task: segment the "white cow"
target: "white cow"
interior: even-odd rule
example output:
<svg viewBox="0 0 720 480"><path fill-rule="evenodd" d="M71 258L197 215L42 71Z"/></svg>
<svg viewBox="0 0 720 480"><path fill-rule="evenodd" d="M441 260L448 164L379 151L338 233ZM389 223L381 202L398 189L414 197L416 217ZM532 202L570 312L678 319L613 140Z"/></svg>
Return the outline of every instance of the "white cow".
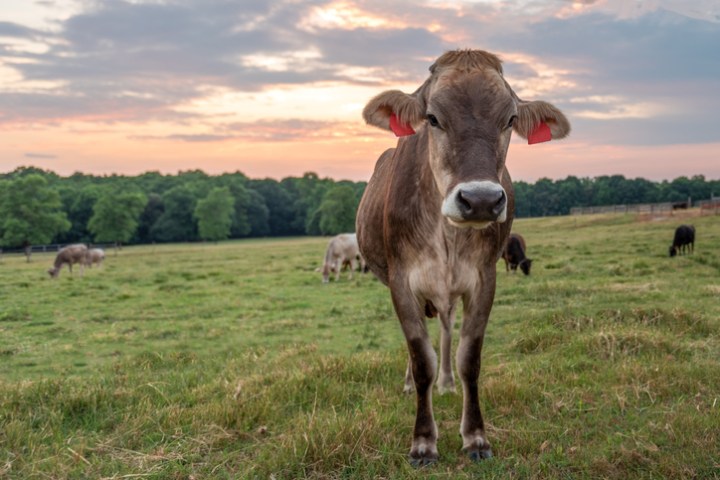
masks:
<svg viewBox="0 0 720 480"><path fill-rule="evenodd" d="M364 270L364 261L360 255L356 234L352 233L340 234L334 237L329 241L322 270L323 283L329 283L330 272L335 272L335 280L338 281L343 266L349 264L350 268L349 278L353 279L353 271L357 268L358 262L362 270Z"/></svg>

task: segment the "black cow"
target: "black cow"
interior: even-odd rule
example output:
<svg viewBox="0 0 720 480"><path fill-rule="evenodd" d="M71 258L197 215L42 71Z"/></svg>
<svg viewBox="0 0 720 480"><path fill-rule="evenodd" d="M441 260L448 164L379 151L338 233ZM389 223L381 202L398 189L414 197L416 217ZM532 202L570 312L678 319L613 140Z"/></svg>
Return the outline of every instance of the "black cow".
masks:
<svg viewBox="0 0 720 480"><path fill-rule="evenodd" d="M509 237L502 255L506 266L506 271L512 270L515 271L519 265L524 275L529 275L532 262L532 260L526 257L525 251L526 249L526 245L523 237L518 234L512 233Z"/></svg>
<svg viewBox="0 0 720 480"><path fill-rule="evenodd" d="M680 225L675 231L673 242L669 249L669 256L673 257L679 254L683 254L687 252L694 253L695 229L693 225Z"/></svg>

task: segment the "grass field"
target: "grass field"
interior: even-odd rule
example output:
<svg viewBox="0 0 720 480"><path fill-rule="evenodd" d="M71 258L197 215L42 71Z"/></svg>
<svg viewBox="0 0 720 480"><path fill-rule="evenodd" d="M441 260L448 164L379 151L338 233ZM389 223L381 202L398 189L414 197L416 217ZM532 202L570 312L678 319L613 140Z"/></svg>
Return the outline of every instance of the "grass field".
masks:
<svg viewBox="0 0 720 480"><path fill-rule="evenodd" d="M204 244L130 247L109 255L102 269L87 269L83 278L64 270L55 282L44 273L54 257L36 254L28 265L21 257L0 256L0 478L146 478L150 479L323 478L363 479L368 478L720 478L720 217L675 217L656 219L619 216L559 217L516 221L514 230L524 235L534 262L532 276L505 275L503 262L498 263L498 291L486 338L481 377L483 411L495 458L475 465L463 456L458 432L462 395L434 395L441 461L416 471L406 461L414 418L414 397L401 394L407 352L386 289L369 275L322 286L317 268L328 239L308 238ZM692 222L697 228L696 254L672 259L666 255L676 225ZM438 337L434 319L429 328Z"/></svg>

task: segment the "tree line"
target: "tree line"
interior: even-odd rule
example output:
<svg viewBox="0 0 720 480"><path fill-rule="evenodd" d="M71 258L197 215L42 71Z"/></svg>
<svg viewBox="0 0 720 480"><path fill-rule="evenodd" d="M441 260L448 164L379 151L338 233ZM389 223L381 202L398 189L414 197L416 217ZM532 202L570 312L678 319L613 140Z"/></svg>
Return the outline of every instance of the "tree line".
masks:
<svg viewBox="0 0 720 480"><path fill-rule="evenodd" d="M521 181L513 183L515 191L516 217L536 217L562 215L568 215L572 207L582 207L616 205L626 205L669 202L697 201L720 195L720 180L708 180L702 174L689 177L682 176L670 181L655 182L642 178L628 179L621 175L614 175L589 178L570 176L561 180L552 180L543 178L532 184Z"/></svg>
<svg viewBox="0 0 720 480"><path fill-rule="evenodd" d="M0 246L14 248L53 243L92 243L137 244L159 242L215 241L230 238L309 235L330 235L354 230L355 214L366 182L336 181L311 173L278 181L271 179L251 179L239 172L212 176L198 170L169 175L151 172L136 176L109 175L97 176L78 173L65 177L33 167L24 167L7 174L0 174Z"/></svg>
<svg viewBox="0 0 720 480"><path fill-rule="evenodd" d="M23 167L0 176L0 246L13 248L52 243L94 243L137 244L158 242L215 241L229 238L330 235L354 230L355 213L367 182L337 181L312 173L281 179L251 179L239 172L212 176L199 170L187 171L172 175L149 172L136 176L111 175L97 176L78 173L65 177L33 167ZM567 215L572 207L602 205L685 201L688 197L704 199L720 192L720 180L706 180L704 176L680 177L672 181L654 182L640 178L628 179L620 175L591 178L568 177L563 180L542 179L534 183L516 182L516 216L521 217Z"/></svg>

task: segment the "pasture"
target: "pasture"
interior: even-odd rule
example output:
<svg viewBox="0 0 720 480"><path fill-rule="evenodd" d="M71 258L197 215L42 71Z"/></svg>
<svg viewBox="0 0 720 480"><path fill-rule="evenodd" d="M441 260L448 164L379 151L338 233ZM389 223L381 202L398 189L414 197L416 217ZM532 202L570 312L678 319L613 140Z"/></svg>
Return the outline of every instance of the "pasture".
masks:
<svg viewBox="0 0 720 480"><path fill-rule="evenodd" d="M109 252L102 268L87 269L83 278L64 269L54 282L47 277L53 254L34 254L30 264L20 257L0 256L0 478L145 478L149 479L326 478L720 478L720 216L686 218L692 211L660 219L641 219L633 215L562 217L516 220L513 229L525 237L533 267L531 276L507 275L502 260L498 262L498 288L483 353L480 400L495 458L475 465L463 456L458 433L462 394L434 396L440 455L439 463L416 471L407 463L415 407L414 397L401 394L407 352L386 288L368 274L323 285L319 273L327 238L256 240L208 244L139 246ZM667 257L676 225L692 222L698 231L694 256ZM437 341L437 320L429 320L429 328Z"/></svg>

